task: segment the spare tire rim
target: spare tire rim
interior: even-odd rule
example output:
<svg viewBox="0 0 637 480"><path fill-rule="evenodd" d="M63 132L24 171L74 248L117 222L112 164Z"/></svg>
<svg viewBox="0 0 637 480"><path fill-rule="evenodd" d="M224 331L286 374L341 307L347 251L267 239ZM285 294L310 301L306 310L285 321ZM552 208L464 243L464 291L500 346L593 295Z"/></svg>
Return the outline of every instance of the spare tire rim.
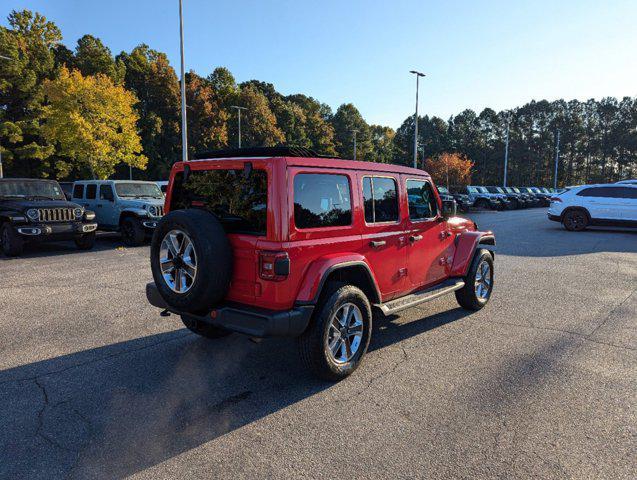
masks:
<svg viewBox="0 0 637 480"><path fill-rule="evenodd" d="M194 284L197 273L197 258L193 243L189 236L184 232L180 230L171 230L164 237L161 244L159 255L160 268L164 281L172 291L182 294L188 292Z"/></svg>
<svg viewBox="0 0 637 480"><path fill-rule="evenodd" d="M475 277L475 292L477 297L483 300L487 299L490 293L492 284L491 271L490 266L488 262L483 260L478 266Z"/></svg>
<svg viewBox="0 0 637 480"><path fill-rule="evenodd" d="M327 351L335 362L340 364L349 362L356 354L360 348L363 334L363 320L361 311L357 305L348 302L341 306L333 315L330 320L329 329L327 335Z"/></svg>

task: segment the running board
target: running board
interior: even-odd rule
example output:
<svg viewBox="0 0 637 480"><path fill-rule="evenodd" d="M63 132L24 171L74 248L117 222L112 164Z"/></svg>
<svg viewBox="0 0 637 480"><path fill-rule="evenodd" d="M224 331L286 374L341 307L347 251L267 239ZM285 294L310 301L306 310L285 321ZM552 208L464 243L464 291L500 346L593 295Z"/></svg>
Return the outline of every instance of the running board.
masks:
<svg viewBox="0 0 637 480"><path fill-rule="evenodd" d="M386 315L389 315L434 299L446 294L453 292L462 288L465 284L464 280L456 279L449 279L442 283L428 289L401 297L397 299L384 303L375 305Z"/></svg>

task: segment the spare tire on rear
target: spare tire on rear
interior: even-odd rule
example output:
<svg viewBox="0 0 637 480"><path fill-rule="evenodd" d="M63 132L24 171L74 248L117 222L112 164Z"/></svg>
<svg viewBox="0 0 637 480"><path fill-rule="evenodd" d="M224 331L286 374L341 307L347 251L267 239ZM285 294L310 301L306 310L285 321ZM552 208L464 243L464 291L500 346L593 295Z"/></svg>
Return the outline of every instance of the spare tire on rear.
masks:
<svg viewBox="0 0 637 480"><path fill-rule="evenodd" d="M232 249L223 227L215 216L205 210L189 209L172 211L159 222L153 235L150 252L152 272L157 289L167 304L179 311L200 314L206 313L222 300L228 291L232 274Z"/></svg>

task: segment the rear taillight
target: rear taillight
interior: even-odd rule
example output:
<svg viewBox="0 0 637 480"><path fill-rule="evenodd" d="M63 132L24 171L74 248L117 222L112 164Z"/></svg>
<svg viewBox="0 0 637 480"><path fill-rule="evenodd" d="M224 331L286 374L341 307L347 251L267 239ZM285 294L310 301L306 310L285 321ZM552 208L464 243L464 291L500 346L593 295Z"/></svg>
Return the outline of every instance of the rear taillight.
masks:
<svg viewBox="0 0 637 480"><path fill-rule="evenodd" d="M548 199L552 202L557 202L561 203L562 201L562 199L558 197L551 197Z"/></svg>
<svg viewBox="0 0 637 480"><path fill-rule="evenodd" d="M290 260L288 255L286 252L266 251L261 251L259 254L259 277L266 280L280 281L286 279L290 272Z"/></svg>

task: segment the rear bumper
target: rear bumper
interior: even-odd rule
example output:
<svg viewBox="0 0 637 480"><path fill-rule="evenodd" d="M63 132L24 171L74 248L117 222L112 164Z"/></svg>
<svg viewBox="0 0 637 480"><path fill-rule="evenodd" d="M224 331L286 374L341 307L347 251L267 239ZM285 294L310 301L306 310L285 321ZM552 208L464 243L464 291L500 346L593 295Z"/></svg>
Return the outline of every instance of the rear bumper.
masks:
<svg viewBox="0 0 637 480"><path fill-rule="evenodd" d="M146 285L146 295L150 304L158 308L165 309L188 319L198 321L236 332L256 337L295 337L300 335L308 326L314 307L313 305L295 307L289 310L279 311L268 310L240 304L226 304L218 306L207 315L201 316L179 311L169 307L161 296L155 284L151 282Z"/></svg>

